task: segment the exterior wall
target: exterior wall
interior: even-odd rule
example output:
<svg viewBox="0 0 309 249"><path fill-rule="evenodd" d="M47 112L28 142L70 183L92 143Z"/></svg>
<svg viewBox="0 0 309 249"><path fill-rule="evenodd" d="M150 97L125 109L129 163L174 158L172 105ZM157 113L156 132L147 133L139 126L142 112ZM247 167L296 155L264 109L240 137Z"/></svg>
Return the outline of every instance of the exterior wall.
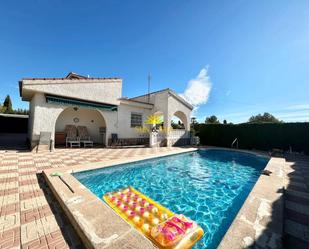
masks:
<svg viewBox="0 0 309 249"><path fill-rule="evenodd" d="M57 131L63 131L66 124L73 124L77 125L81 124L87 126L94 142L99 142L97 134L98 127L102 126L106 126L106 137L105 144L108 144L108 139L110 139L112 133L117 133L119 138L139 138L140 136L135 128L131 128L131 112L142 113L143 125L148 115L158 112L162 113L164 117L164 124L165 128L170 128L173 115L178 116L184 123L186 132L190 130L190 121L191 109L167 90L155 93L150 96L150 102L153 106L146 104L133 102L129 100L115 101L115 96L121 93L121 84L115 83L117 87L115 91L110 87L97 93L98 87L95 92L93 87L89 94L87 85L87 91L84 91L85 87L85 82L82 86L76 83L72 84L62 84L60 88L58 84L55 88L48 84L48 89L43 87L45 92L52 89L54 94L58 91L62 95L73 97L77 97L94 101L102 102L119 103L117 112L98 110L98 112L90 109L80 109L76 113L71 107L61 105L46 103L44 93L35 93L30 102L29 137L32 147L36 145L41 131L48 131L52 133L52 139L54 139L55 131L55 126ZM66 115L62 117L56 124L57 119L62 112L67 108L71 108L66 111ZM76 124L72 121L74 117L78 117L81 121ZM145 96L140 98L134 100L145 101ZM170 146L169 139L167 135L167 145ZM68 93L73 86L74 92ZM99 112L103 117L101 122ZM90 122L94 119L94 123Z"/></svg>
<svg viewBox="0 0 309 249"><path fill-rule="evenodd" d="M106 125L106 138L105 145L108 145L108 139L110 139L112 133L117 133L118 129L117 127L118 123L117 124L118 118L118 116L116 111L111 111L99 110L99 111L104 118Z"/></svg>
<svg viewBox="0 0 309 249"><path fill-rule="evenodd" d="M142 114L142 123L144 124L145 121L147 117L151 112L151 110L140 107L128 105L126 104L120 104L119 108L118 109L118 137L121 138L137 138L140 136L136 131L136 129L131 127L131 113L137 113Z"/></svg>
<svg viewBox="0 0 309 249"><path fill-rule="evenodd" d="M53 140L55 131L63 131L66 124L85 125L90 128L89 132L96 143L96 134L95 130L100 126L91 125L91 120L98 121L99 123L99 115L93 114L94 110L86 109L79 109L76 113L71 107L46 103L44 93L38 93L31 99L31 105L33 109L30 114L30 118L33 128L29 130L29 137L33 147L37 144L39 137L41 131L51 131ZM106 139L105 144L107 144L107 140L110 138L112 133L117 133L119 138L136 138L140 135L137 133L135 128L131 128L131 112L141 113L143 116L143 123L151 112L151 110L136 106L132 106L125 104L120 104L117 112L98 110L105 120L104 125L106 128ZM81 121L76 124L73 121L74 117L78 117ZM67 115L61 115L62 112ZM60 115L60 119L56 121Z"/></svg>
<svg viewBox="0 0 309 249"><path fill-rule="evenodd" d="M169 94L168 99L168 122L167 124L169 128L171 125L171 120L174 115L178 117L184 124L185 128L185 133L181 134L176 134L184 131L175 131L170 134L167 138L167 146L179 145L183 145L190 144L190 139L189 135L190 127L190 123L191 109L190 109L181 102L174 97L173 95Z"/></svg>
<svg viewBox="0 0 309 249"><path fill-rule="evenodd" d="M58 105L46 103L44 93L38 93L33 96L31 103L34 107L34 111L30 114L33 121L32 132L29 128L29 136L31 144L31 148L33 148L37 145L39 138L40 132L43 131L51 132L51 138L54 139L55 133L56 122L60 114L66 109L71 107L62 105ZM117 133L117 112L105 111L97 111L104 117L107 133L105 144L107 144L107 140L111 133ZM61 129L61 123L56 127Z"/></svg>
<svg viewBox="0 0 309 249"><path fill-rule="evenodd" d="M38 93L33 96L33 97L30 104L34 106L34 111L30 113L31 117L30 119L34 120L33 121L32 130L32 133L30 129L30 136L31 148L34 148L36 146L39 139L40 133L42 131L51 132L52 134L51 136L53 139L54 135L54 129L56 120L59 115L66 107L59 105L55 105L47 104L45 100L45 97L43 93Z"/></svg>
<svg viewBox="0 0 309 249"><path fill-rule="evenodd" d="M101 113L96 110L88 109L83 109L79 108L75 111L73 107L69 107L63 111L59 116L56 122L55 129L56 133L58 131L64 131L66 126L66 125L85 126L86 126L91 139L94 143L102 144L104 143L105 145L105 139L103 142L103 137L104 136L99 133L99 128L102 127L106 127L105 121ZM74 118L78 118L79 120L76 124L74 121Z"/></svg>
<svg viewBox="0 0 309 249"><path fill-rule="evenodd" d="M154 104L153 112L151 113L161 113L164 117L164 124L165 128L169 128L171 124L171 120L176 112L176 116L180 118L184 124L187 131L191 130L190 129L190 123L191 109L183 103L167 90L164 91L158 92L157 92L150 95L149 102L153 104ZM148 97L147 95L139 97L133 99L135 100L142 101L148 101Z"/></svg>
<svg viewBox="0 0 309 249"><path fill-rule="evenodd" d="M168 97L168 115L171 119L174 115L177 116L184 124L186 132L190 130L190 122L191 110L182 103L175 98L174 96L170 95Z"/></svg>
<svg viewBox="0 0 309 249"><path fill-rule="evenodd" d="M35 102L35 98L33 98L29 103L29 111L28 128L28 132L27 137L30 142L31 140L33 130L34 120Z"/></svg>
<svg viewBox="0 0 309 249"><path fill-rule="evenodd" d="M24 100L30 100L35 92L47 93L62 96L86 100L119 105L119 98L121 98L122 84L122 79L114 79L94 80L90 79L78 80L73 80L69 79L67 80L23 80L22 95Z"/></svg>

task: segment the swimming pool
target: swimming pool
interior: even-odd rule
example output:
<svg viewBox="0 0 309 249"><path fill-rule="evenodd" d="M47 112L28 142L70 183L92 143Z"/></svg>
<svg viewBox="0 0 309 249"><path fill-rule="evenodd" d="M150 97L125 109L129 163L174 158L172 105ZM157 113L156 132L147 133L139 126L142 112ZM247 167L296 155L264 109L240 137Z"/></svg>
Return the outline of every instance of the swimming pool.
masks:
<svg viewBox="0 0 309 249"><path fill-rule="evenodd" d="M261 172L268 162L269 158L246 153L226 150L211 149L209 150L202 150L132 163L94 170L81 172L73 174L76 178L96 195L100 198L107 192L128 186L132 186L168 208L176 213L182 213L194 220L204 229L205 234L203 238L198 242L194 248L216 248L229 227L258 178Z"/></svg>

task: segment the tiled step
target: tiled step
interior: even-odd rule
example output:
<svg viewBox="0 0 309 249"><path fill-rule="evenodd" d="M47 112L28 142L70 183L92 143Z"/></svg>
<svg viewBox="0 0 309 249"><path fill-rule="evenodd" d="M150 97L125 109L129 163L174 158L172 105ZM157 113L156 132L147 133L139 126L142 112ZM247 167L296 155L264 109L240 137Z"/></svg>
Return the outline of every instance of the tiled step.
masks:
<svg viewBox="0 0 309 249"><path fill-rule="evenodd" d="M309 193L307 192L297 191L290 189L286 189L286 193L289 195L298 197L309 200Z"/></svg>
<svg viewBox="0 0 309 249"><path fill-rule="evenodd" d="M284 247L283 248L301 249L308 249L309 247L307 246L309 246L308 242L302 240L295 237L291 235L285 235L283 243Z"/></svg>
<svg viewBox="0 0 309 249"><path fill-rule="evenodd" d="M300 213L309 217L309 206L295 202L290 201L286 200L285 202L285 206L286 208L298 213Z"/></svg>
<svg viewBox="0 0 309 249"><path fill-rule="evenodd" d="M286 201L289 201L305 205L309 206L309 199L303 196L304 195L291 194L291 191L286 191L285 198ZM300 193L296 191L294 191L297 193Z"/></svg>
<svg viewBox="0 0 309 249"><path fill-rule="evenodd" d="M285 219L293 221L303 225L309 227L309 216L306 215L302 213L296 212L290 209L286 208L285 211Z"/></svg>
<svg viewBox="0 0 309 249"><path fill-rule="evenodd" d="M309 227L296 222L288 219L286 219L285 222L285 233L299 239L303 240L303 241L308 243L308 247L309 245Z"/></svg>

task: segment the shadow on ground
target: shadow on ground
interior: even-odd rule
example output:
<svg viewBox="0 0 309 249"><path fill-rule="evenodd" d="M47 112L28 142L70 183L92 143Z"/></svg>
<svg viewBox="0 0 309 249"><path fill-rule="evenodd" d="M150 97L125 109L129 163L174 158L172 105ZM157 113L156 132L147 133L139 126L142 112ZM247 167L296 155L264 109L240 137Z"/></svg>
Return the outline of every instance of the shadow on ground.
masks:
<svg viewBox="0 0 309 249"><path fill-rule="evenodd" d="M309 172L309 156L293 156L287 155L285 158L287 162L285 166L286 180L286 184L284 188L280 190L284 194L271 206L272 212L269 218L270 218L265 230L263 230L256 240L253 246L246 248L256 248L260 249L264 248L285 249L309 249ZM282 238L278 240L278 243L275 243L276 239L275 231L281 232ZM283 223L279 225L276 221L276 217L282 216ZM283 212L280 213L281 205L283 205Z"/></svg>
<svg viewBox="0 0 309 249"><path fill-rule="evenodd" d="M0 133L0 150L6 151L10 151L12 150L18 152L25 152L29 151L29 149L27 145L27 134L23 133Z"/></svg>
<svg viewBox="0 0 309 249"><path fill-rule="evenodd" d="M53 214L56 220L61 231L63 237L67 245L71 248L81 249L85 248L81 241L80 237L78 236L70 222L50 189L43 175L44 174L39 173L38 175L37 173L38 184L39 182L40 187L43 191L46 199Z"/></svg>
<svg viewBox="0 0 309 249"><path fill-rule="evenodd" d="M286 165L287 181L285 192L284 229L284 237L283 242L284 248L289 249L309 249L309 156L304 156L298 155L294 156L288 155L286 157L287 167Z"/></svg>

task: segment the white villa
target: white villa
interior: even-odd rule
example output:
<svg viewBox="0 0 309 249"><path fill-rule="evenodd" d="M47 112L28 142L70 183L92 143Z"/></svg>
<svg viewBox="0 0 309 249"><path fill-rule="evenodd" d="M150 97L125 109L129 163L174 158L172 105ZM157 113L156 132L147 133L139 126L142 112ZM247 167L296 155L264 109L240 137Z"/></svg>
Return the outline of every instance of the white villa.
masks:
<svg viewBox="0 0 309 249"><path fill-rule="evenodd" d="M116 134L117 138L130 144L134 144L143 139L149 143L149 137L142 137L135 127L142 127L148 115L153 114L159 114L163 116L164 128L168 131L164 138L166 142L165 145L170 146L174 145L177 141L182 140L182 144L189 143L190 117L193 107L175 92L170 89L166 89L148 94L132 98L126 98L122 97L122 78L90 78L73 73L69 73L65 78L25 78L19 81L19 85L20 95L24 101L29 101L30 107L28 130L28 138L32 149L36 147L39 141L41 132L47 132L51 134L51 147L53 148L55 144L63 144L66 135L64 131L67 125L86 126L90 136L95 144L107 146L111 144L112 134ZM184 126L184 130L175 130L169 131L173 116L179 117Z"/></svg>

